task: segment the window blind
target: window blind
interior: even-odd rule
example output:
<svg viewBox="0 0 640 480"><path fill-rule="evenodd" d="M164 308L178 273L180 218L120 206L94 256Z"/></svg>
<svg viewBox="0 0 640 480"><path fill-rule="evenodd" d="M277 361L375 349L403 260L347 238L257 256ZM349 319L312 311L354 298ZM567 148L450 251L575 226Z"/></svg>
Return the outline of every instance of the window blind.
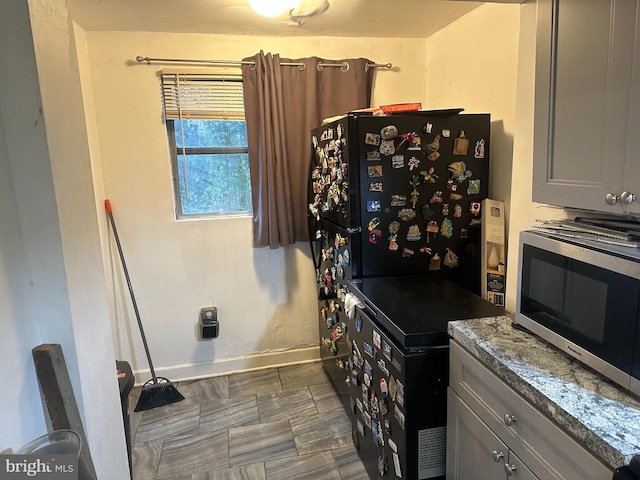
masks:
<svg viewBox="0 0 640 480"><path fill-rule="evenodd" d="M161 74L165 116L166 120L193 119L210 119L245 120L242 77L238 75L175 72L163 70Z"/></svg>

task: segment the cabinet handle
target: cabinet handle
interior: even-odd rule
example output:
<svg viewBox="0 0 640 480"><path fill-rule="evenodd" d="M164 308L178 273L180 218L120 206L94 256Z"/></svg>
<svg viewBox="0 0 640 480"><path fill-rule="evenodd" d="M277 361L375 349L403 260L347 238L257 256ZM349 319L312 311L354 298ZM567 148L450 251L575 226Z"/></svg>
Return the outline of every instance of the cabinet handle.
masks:
<svg viewBox="0 0 640 480"><path fill-rule="evenodd" d="M613 205L617 203L619 199L619 196L615 194L609 193L607 193L605 197L605 202L609 205Z"/></svg>
<svg viewBox="0 0 640 480"><path fill-rule="evenodd" d="M630 192L626 191L622 192L619 199L621 203L626 204L630 204L634 201L636 200L636 195Z"/></svg>
<svg viewBox="0 0 640 480"><path fill-rule="evenodd" d="M515 465L511 465L507 463L504 463L504 470L506 475L508 476L512 476L514 471L516 470L516 466Z"/></svg>
<svg viewBox="0 0 640 480"><path fill-rule="evenodd" d="M502 457L503 459L504 457L504 456L503 452L499 452L495 450L493 450L491 455L494 462L499 463Z"/></svg>
<svg viewBox="0 0 640 480"><path fill-rule="evenodd" d="M507 414L504 415L503 420L504 418L504 422L507 426L511 426L513 422L514 424L516 421L516 417L507 413Z"/></svg>

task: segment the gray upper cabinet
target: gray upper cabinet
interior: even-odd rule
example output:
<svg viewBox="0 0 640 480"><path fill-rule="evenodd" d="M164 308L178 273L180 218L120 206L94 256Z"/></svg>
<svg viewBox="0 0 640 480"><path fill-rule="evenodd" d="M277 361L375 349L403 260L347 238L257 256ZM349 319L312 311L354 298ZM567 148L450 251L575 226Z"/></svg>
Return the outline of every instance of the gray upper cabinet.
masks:
<svg viewBox="0 0 640 480"><path fill-rule="evenodd" d="M640 54L638 0L538 0L536 52L533 200L537 202L615 213L629 212L640 213Z"/></svg>

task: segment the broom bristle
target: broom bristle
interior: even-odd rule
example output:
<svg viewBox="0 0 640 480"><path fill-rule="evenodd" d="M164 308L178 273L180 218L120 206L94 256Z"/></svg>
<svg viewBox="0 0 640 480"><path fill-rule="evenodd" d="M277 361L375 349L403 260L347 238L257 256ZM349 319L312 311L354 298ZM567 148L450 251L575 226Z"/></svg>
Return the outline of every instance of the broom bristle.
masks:
<svg viewBox="0 0 640 480"><path fill-rule="evenodd" d="M164 406L184 400L185 397L179 392L173 384L169 383L151 383L143 386L136 406L134 412L142 411Z"/></svg>

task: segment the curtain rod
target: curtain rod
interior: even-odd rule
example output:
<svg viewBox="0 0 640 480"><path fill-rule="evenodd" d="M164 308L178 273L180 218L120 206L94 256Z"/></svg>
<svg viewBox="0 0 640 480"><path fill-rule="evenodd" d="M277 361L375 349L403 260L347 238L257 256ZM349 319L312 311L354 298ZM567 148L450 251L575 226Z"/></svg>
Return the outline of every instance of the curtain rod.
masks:
<svg viewBox="0 0 640 480"><path fill-rule="evenodd" d="M149 64L154 63L200 63L211 64L219 66L233 66L250 65L255 66L255 61L238 61L216 60L177 59L165 58L154 58L150 57L136 56L136 62ZM319 62L317 65L317 70L320 71L325 67L340 67L342 71L348 71L350 67L348 62L336 63L323 63ZM370 68L382 68L391 69L393 64L389 63L383 64L373 63L367 63L365 66L365 72ZM297 66L299 70L304 70L306 67L305 63L301 62L282 62L281 65L286 66Z"/></svg>

